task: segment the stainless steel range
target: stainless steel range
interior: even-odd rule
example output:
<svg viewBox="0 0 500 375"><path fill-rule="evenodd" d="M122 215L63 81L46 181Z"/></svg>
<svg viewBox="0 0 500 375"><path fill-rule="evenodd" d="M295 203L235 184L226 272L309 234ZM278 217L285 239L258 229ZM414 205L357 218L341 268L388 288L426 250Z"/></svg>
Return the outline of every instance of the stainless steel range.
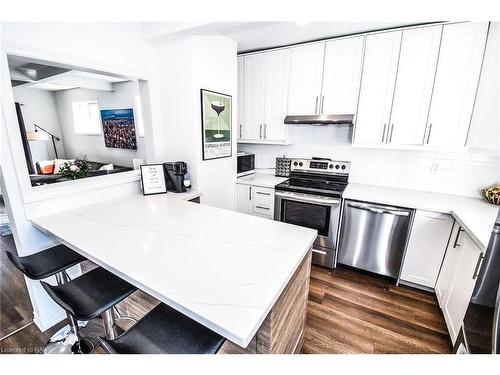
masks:
<svg viewBox="0 0 500 375"><path fill-rule="evenodd" d="M290 178L282 183L275 186L275 220L310 228L318 230L318 236L313 246L313 263L331 268L335 268L336 258L336 249L338 237L342 194L347 185L350 167L350 163L343 161L333 161L328 159L315 158L311 159L291 159Z"/></svg>

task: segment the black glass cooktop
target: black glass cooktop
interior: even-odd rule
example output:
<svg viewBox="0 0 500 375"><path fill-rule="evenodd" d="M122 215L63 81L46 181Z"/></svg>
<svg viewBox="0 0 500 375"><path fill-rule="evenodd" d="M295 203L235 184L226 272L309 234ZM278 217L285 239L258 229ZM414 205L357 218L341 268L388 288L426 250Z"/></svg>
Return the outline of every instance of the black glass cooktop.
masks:
<svg viewBox="0 0 500 375"><path fill-rule="evenodd" d="M325 179L298 178L293 177L275 186L275 190L290 191L320 193L328 195L340 196L348 184L342 183L337 181L333 181Z"/></svg>

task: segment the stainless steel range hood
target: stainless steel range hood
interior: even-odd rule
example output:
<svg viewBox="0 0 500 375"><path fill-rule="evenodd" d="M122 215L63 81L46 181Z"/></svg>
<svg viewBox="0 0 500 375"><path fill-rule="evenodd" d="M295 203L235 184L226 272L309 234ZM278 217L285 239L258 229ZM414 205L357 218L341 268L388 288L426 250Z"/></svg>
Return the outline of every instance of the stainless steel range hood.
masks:
<svg viewBox="0 0 500 375"><path fill-rule="evenodd" d="M320 115L290 115L285 117L284 124L301 124L324 125L352 126L354 114L343 114L327 115L324 114Z"/></svg>

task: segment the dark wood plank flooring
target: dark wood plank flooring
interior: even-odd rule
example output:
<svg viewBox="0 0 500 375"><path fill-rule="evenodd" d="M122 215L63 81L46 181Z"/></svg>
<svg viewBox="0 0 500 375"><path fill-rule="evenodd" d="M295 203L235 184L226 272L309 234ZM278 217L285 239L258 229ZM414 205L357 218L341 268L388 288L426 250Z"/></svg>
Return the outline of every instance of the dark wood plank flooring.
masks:
<svg viewBox="0 0 500 375"><path fill-rule="evenodd" d="M396 287L393 281L341 267L333 270L312 266L305 340L302 353L449 353L452 348L441 311L433 294L403 286ZM4 254L7 248L12 249L13 243L10 236L2 239L2 271L0 281L2 301L0 309L2 333L19 328L28 323L27 327L5 339L0 341L0 353L39 353L51 335L66 323L62 322L46 332L40 332L32 322L32 311L22 274L11 266ZM140 319L159 302L142 291L137 291L117 306L122 315ZM123 330L129 328L132 323L126 320L117 322ZM85 262L82 267L84 273L95 266L89 262Z"/></svg>
<svg viewBox="0 0 500 375"><path fill-rule="evenodd" d="M341 267L331 270L313 266L311 276L308 311L305 340L302 353L450 353L452 348L443 317L435 296L432 294L404 286L395 286L393 281Z"/></svg>

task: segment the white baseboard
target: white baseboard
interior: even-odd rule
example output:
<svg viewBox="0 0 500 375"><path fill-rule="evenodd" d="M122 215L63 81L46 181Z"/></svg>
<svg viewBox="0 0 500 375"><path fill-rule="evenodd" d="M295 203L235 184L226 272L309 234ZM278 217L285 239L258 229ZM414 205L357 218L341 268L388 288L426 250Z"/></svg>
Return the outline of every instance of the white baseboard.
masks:
<svg viewBox="0 0 500 375"><path fill-rule="evenodd" d="M38 316L35 313L33 321L36 326L43 332L52 327L66 318L67 316L64 310L60 310L58 313L44 319L42 319Z"/></svg>

